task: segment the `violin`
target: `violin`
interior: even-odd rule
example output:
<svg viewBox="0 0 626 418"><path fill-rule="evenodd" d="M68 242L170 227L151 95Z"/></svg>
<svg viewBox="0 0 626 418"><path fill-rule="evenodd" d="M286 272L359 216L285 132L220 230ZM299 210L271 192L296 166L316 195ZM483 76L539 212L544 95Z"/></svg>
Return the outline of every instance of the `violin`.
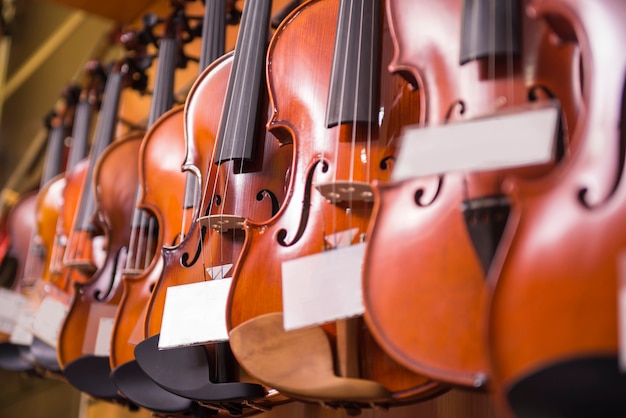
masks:
<svg viewBox="0 0 626 418"><path fill-rule="evenodd" d="M2 281L7 282L7 286L19 292L24 274L29 274L28 270L35 267L31 265L37 257L32 257L37 247L32 240L35 229L35 220L34 211L38 193L47 185L49 181L64 169L67 155L64 141L71 129L74 117L74 110L78 100L79 88L75 86L68 86L63 90L60 103L50 114L46 116L45 124L48 130L48 139L45 151L45 156L40 173L39 188L24 195L14 204L7 216L8 247L6 257L2 259L2 275L6 276ZM8 286L10 282L13 286Z"/></svg>
<svg viewBox="0 0 626 418"><path fill-rule="evenodd" d="M62 93L62 107L52 112L46 119L49 132L45 158L41 175L39 191L26 194L12 209L9 214L10 230L15 237L12 241L12 247L9 254L17 260L14 272L16 276L11 291L22 295L25 301L20 313L21 318L15 320L13 333L20 336L15 339L11 334L11 342L3 342L0 358L0 367L8 370L46 372L40 366L46 369L48 364L41 362L33 348L41 346L23 321L27 316L33 318L46 291L41 278L44 259L44 251L39 226L39 198L64 168L66 157L66 141L68 133L75 121L75 109L77 105L80 88L76 86L68 86ZM8 340L10 336L3 334L1 339ZM56 352L51 348L52 357L56 357Z"/></svg>
<svg viewBox="0 0 626 418"><path fill-rule="evenodd" d="M94 279L94 273L102 266L110 266L106 261L107 250L113 247L114 243L105 241L105 224L95 217L96 199L94 185L97 163L107 148L113 141L121 92L124 87L132 87L144 91L146 87L145 67L140 66L140 62L133 58L127 57L114 65L107 77L104 89L103 98L92 145L88 157L77 164L75 169L66 176L66 185L64 191L64 210L63 219L68 237L60 242L67 245L56 253L62 255L61 273L70 277L66 278L74 288L74 294L60 329L57 341L57 354L59 363L68 381L74 385L80 385L80 372L75 376L70 364L84 353L94 349L93 345L96 335L90 335L85 323L89 321L90 315L89 305L84 304L85 299L106 300L112 296L107 289L108 283ZM94 395L106 397L107 393L105 386L101 392L96 391ZM73 210L66 205L71 202L78 202ZM96 313L91 316L97 318Z"/></svg>
<svg viewBox="0 0 626 418"><path fill-rule="evenodd" d="M138 160L140 147L145 137L145 132L138 132L117 141L107 147L97 161L93 176L96 203L95 210L105 233L107 244L107 254L103 267L96 272L88 283L80 287L80 297L75 299L64 325L74 334L84 332L86 344L94 344L93 349L85 349L66 366L65 371L69 381L87 393L97 393L100 397L115 399L119 396L117 387L110 377L110 339L123 292L122 282L124 275L138 275L152 263L157 246L157 237L160 231L154 214L137 207L139 184ZM158 63L148 124L149 129L173 104L175 69L187 65L186 57L181 57L181 43L191 41L182 37L188 22L182 4L176 4L171 14L164 20L158 19L156 15L151 14L144 16L144 28L140 35L158 48ZM97 337L89 336L94 328L109 337L100 349ZM154 27L164 24L164 35L160 38L153 34ZM98 320L89 320L90 315Z"/></svg>
<svg viewBox="0 0 626 418"><path fill-rule="evenodd" d="M69 295L73 290L66 276L61 275L55 265L60 261L60 256L54 252L59 250L59 244L63 239L63 221L61 215L64 203L63 195L66 182L65 173L61 173L49 181L38 193L36 206L37 238L40 249L41 259L31 276L42 280L61 290ZM73 128L70 139L70 148L64 172L72 172L78 163L86 157L89 147L90 134L94 110L98 109L105 75L101 65L95 61L91 61L86 64L85 69L90 78L89 84L78 93ZM72 205L72 201L67 204Z"/></svg>
<svg viewBox="0 0 626 418"><path fill-rule="evenodd" d="M574 417L619 415L626 410L624 397L626 382L620 362L622 347L618 337L623 325L619 317L622 288L624 236L621 232L626 194L624 179L624 76L626 68L626 55L620 45L626 34L622 21L626 15L626 3L608 0L589 3L570 0L532 0L527 9L530 17L546 21L560 43L575 43L580 49L580 76L573 85L582 92L583 103L576 126L572 133L572 147L558 167L543 178L526 180L512 179L504 185L511 198L510 226L505 232L488 278L491 288L487 323L490 363L497 391L517 417L526 417L546 415Z"/></svg>
<svg viewBox="0 0 626 418"><path fill-rule="evenodd" d="M227 322L233 352L243 368L251 375L289 397L357 410L376 404L393 405L432 397L446 390L438 383L409 371L390 359L372 339L360 318L337 321L296 334L282 330L282 299L281 266L285 261L336 249L342 241L355 245L365 240L372 207L370 182L375 179L386 179L389 175L397 136L403 124L417 121L420 113L420 93L412 90L404 80L392 76L385 70L391 39L384 21L383 2L309 1L299 7L279 27L268 48L268 82L272 111L267 128L282 141L295 144L287 198L275 216L264 222L246 221L244 247L236 264L227 309ZM317 41L302 48L303 34ZM330 21L337 26L337 32L326 29ZM310 359L306 368L300 361L303 355Z"/></svg>
<svg viewBox="0 0 626 418"><path fill-rule="evenodd" d="M157 118L143 139L138 157L139 192L136 207L148 211L156 218L158 233L155 237L155 248L160 249L164 244L175 245L187 230L187 225L195 204L194 199L197 187L181 168L185 146L185 138L183 134L183 106L177 106ZM162 271L161 257L154 257L142 272L127 270L123 277L123 294L117 310L111 338L110 366L112 371L110 377L119 390L132 402L153 411L168 413L188 411L192 406L192 401L173 394L160 387L143 372L135 361L134 348L143 338L143 323L148 311L147 306L151 292ZM225 35L225 2L213 2L205 7L205 18L202 26L203 44L211 53L211 34L215 31L215 36L222 38L222 51ZM161 79L154 82L160 88L172 89L167 83L171 80ZM165 57L158 62L166 64L177 61ZM158 68L157 75L170 72ZM216 27L208 26L209 22L217 23ZM168 182L165 188L163 183L165 177Z"/></svg>
<svg viewBox="0 0 626 418"><path fill-rule="evenodd" d="M276 212L285 195L285 180L292 153L290 145L282 145L265 130L261 121L268 109L262 83L265 66L264 54L269 26L271 1L246 2L234 52L217 59L196 80L187 98L185 109L186 154L183 169L191 172L199 179L198 199L201 203L196 210L195 219L184 240L177 246L163 248L163 273L152 293L146 319L146 332L150 337L135 347L135 356L140 366L154 380L169 391L211 406L227 414L254 413L256 407L265 408L288 400L272 391L266 391L261 385L240 380L239 367L232 357L228 343L158 351L158 343L167 287L228 277L243 243L243 219L268 219Z"/></svg>
<svg viewBox="0 0 626 418"><path fill-rule="evenodd" d="M488 354L484 333L488 284L486 277L498 248L498 242L508 224L510 204L502 188L504 177L537 178L546 175L555 165L543 165L477 173L450 173L398 182L379 183L375 188L376 202L364 264L363 285L365 317L377 340L393 358L410 369L446 383L486 391L490 378ZM425 113L418 125L425 127L466 122L531 106L559 102L562 125L557 159L562 158L581 109L580 95L576 88L578 50L575 45L553 42L554 34L545 21L530 18L525 12L526 1L498 2L494 9L492 3L452 0L433 8L429 2L388 3L387 11L394 38L395 54L389 69L401 74L424 93ZM408 317L420 318L414 326L406 327L404 321ZM442 52L433 57L432 50Z"/></svg>
<svg viewBox="0 0 626 418"><path fill-rule="evenodd" d="M197 201L198 186L194 175L181 169L185 155L184 116L184 105L178 105L158 118L146 134L141 145L138 158L139 194L137 202L138 206L153 213L157 220L159 233L155 247L159 249L165 245L174 246L180 243L190 228ZM162 273L162 257L155 257L153 261L143 273L136 275L126 275L122 278L124 287L122 297L118 307L111 340L111 353L110 358L112 370L127 362L134 361L134 346L144 338L144 325L150 295ZM210 1L205 7L202 29L202 42L199 69L200 73L214 60L223 54L226 34L227 13L230 13L225 0Z"/></svg>
<svg viewBox="0 0 626 418"><path fill-rule="evenodd" d="M25 271L22 280L22 293L27 297L27 306L21 310L31 313L33 318L39 316L45 300L52 299L68 305L73 289L68 282L54 281L55 277L50 274L51 250L55 242L60 212L63 204L62 194L65 182L63 172L53 176L57 171L57 163L51 162L47 156L44 171L44 179L35 200L35 215L36 223L31 240ZM97 106L89 92L96 87L92 85L82 90L74 86L75 95L73 123L71 136L66 136L66 128L54 133L61 145L69 143L69 152L65 166L65 171L69 171L85 156L89 137L92 112ZM58 364L55 344L46 337L35 332L33 323L33 330L27 330L33 337L29 347L29 354L38 372L43 375L49 374L60 375L60 368ZM64 145L54 153L61 154L58 158L65 160Z"/></svg>

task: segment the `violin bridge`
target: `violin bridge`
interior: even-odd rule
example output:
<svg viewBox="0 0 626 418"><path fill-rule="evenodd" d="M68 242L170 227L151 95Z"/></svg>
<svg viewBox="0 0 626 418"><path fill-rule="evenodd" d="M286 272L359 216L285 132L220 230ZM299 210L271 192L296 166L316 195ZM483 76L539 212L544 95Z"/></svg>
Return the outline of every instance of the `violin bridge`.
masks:
<svg viewBox="0 0 626 418"><path fill-rule="evenodd" d="M198 222L203 226L208 227L215 230L223 233L232 230L236 229L243 230L245 218L240 216L232 215L212 215L200 217L198 218Z"/></svg>
<svg viewBox="0 0 626 418"><path fill-rule="evenodd" d="M349 181L334 181L336 182L320 183L316 184L315 187L330 203L335 204L343 202L373 202L374 198L372 189L370 183Z"/></svg>

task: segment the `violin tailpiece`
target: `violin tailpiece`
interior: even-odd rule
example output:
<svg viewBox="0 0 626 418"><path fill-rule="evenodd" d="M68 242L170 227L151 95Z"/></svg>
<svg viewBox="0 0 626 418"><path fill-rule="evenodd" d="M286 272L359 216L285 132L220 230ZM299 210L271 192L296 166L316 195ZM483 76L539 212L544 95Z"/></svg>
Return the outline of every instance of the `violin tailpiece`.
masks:
<svg viewBox="0 0 626 418"><path fill-rule="evenodd" d="M508 218L510 210L510 204L505 197L495 196L465 201L462 208L468 233L478 256L483 270L486 276L489 269L505 228Z"/></svg>

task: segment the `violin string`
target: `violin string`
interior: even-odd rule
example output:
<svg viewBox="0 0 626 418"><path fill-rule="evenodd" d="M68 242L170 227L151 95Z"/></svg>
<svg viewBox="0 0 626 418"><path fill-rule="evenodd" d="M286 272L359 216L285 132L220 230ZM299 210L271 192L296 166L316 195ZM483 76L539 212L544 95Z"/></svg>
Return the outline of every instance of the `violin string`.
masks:
<svg viewBox="0 0 626 418"><path fill-rule="evenodd" d="M508 81L507 85L508 93L512 105L517 102L514 77L516 77L513 56L514 52L513 46L513 18L515 15L512 9L512 0L505 3L506 10L505 8L507 27L506 40L507 44L506 51L507 51L506 58L506 76ZM502 184L504 175L500 170L498 175L497 184ZM520 30L524 30L523 25L523 19L520 20ZM519 0L523 3L525 0Z"/></svg>
<svg viewBox="0 0 626 418"><path fill-rule="evenodd" d="M507 41L507 58L507 79L511 81L508 83L509 95L512 99L512 103L516 103L516 93L513 80L515 76L515 72L513 54L513 17L515 16L512 9L513 3L510 1L506 3L507 27L506 41ZM522 19L520 23L521 25L520 30L524 31L523 23L524 19ZM523 3L525 0L519 0Z"/></svg>
<svg viewBox="0 0 626 418"><path fill-rule="evenodd" d="M144 268L147 268L151 263L153 256L154 251L153 251L156 246L155 237L156 233L158 230L158 226L156 222L156 218L150 214L146 211L142 211L147 213L148 218L148 239L146 244L147 250L145 253L144 264Z"/></svg>
<svg viewBox="0 0 626 418"><path fill-rule="evenodd" d="M229 78L229 91L232 85L240 87L232 90L233 92L238 91L238 97L231 97L230 105L230 109L223 109L227 112L226 117L229 118L234 117L236 121L240 122L245 89L241 88L247 80L249 65L243 66L243 75L241 70L242 66L238 64L242 60L247 63L251 62L251 52L252 42L241 42L244 43L236 46L240 48L239 52L235 52L237 58L233 63L233 67L231 67L231 73L234 77ZM234 171L236 162L232 158L234 156L235 142L234 137L230 142L231 147L230 154L233 168L229 168L226 164L226 176L223 193L223 202L227 201L231 175ZM212 239L215 235L218 240L218 248L221 262L225 259L223 240L221 235L225 231L210 231L209 238L210 248L213 249ZM244 26L239 29L243 31L242 39L252 39L250 24ZM251 20L256 23L255 7L247 10L247 14L252 12L252 17L247 16L246 21ZM220 215L225 216L225 203L220 207ZM237 105L234 114L230 112L234 103ZM240 172L242 171L244 158L241 158L240 164ZM224 147L221 147L221 152L223 152ZM212 263L209 267L215 267ZM246 136L243 140L248 140ZM223 138L218 138L218 140L223 140ZM255 2L256 6L260 3ZM207 271L206 266L203 270Z"/></svg>
<svg viewBox="0 0 626 418"><path fill-rule="evenodd" d="M380 37L380 27L375 26L376 22L375 16L380 11L380 6L378 2L374 0L374 6L376 7L371 14L371 20L368 26L373 29L370 32L370 45L371 45L369 58L370 78L368 85L371 87L368 90L369 95L368 100L368 109L372 109L374 106L374 99L375 95L374 86L378 86L375 82L375 80L378 76L378 72L375 71L377 63L374 62L376 52L373 48L379 48L379 44L375 41ZM364 179L367 184L371 184L371 168L373 131L372 124L378 121L371 121L372 112L368 112L369 117L367 127L366 162L363 166L364 172Z"/></svg>
<svg viewBox="0 0 626 418"><path fill-rule="evenodd" d="M477 54L479 43L478 35L479 27L479 16L478 12L479 6L474 6L474 2L471 2L473 6L470 27L470 50L474 53L468 58L474 61L473 63L467 63L464 65L479 65L478 56L473 55ZM463 201L470 201L470 194L468 185L467 172L461 172L463 187ZM478 80L470 83L470 88L474 92L469 96L480 100L481 97L479 82ZM476 71L480 71L478 67ZM461 44L461 39L458 40Z"/></svg>
<svg viewBox="0 0 626 418"><path fill-rule="evenodd" d="M353 106L353 122L351 143L350 156L350 165L349 182L355 182L355 158L358 123L357 118L357 106ZM365 21L365 13L366 5L362 3L359 17L358 54L358 68L360 68L365 64L361 62L369 57L362 57L365 29L364 27ZM371 78L373 73L372 66L373 40L370 38L370 50L368 66L370 76L368 94L368 109L371 109L372 101L372 88L373 84ZM361 71L357 71L357 76L355 81L356 87L356 92L355 103L359 103L361 99L359 96L361 92L359 88L360 83ZM352 244L353 238L352 234L353 222L353 210L351 210L348 216L348 231L350 231L349 243ZM371 112L368 112L368 118L367 122L368 130L368 136L366 146L370 144L371 139L369 135L371 127ZM349 193L349 207L354 208L354 193ZM369 28L373 29L373 22L369 22ZM370 35L373 35L374 30L370 30ZM367 0L374 4L374 0ZM372 19L375 14L371 13Z"/></svg>
<svg viewBox="0 0 626 418"><path fill-rule="evenodd" d="M259 6L260 2L255 2L256 7L251 10L252 14L251 18L252 22L261 24L246 25L245 31L250 33L247 38L251 41L244 43L244 62L249 63L249 62L256 63L259 58L258 54L263 54L266 48L255 48L254 40L259 39L263 44L267 41L260 36L264 31L261 25L267 24L261 20L262 14L264 8L270 6L265 4ZM238 121L242 120L243 105L246 104L253 106L259 106L259 101L245 101L247 95L244 88L239 88L238 91L236 119ZM259 70L252 65L245 65L244 70L237 85L246 85L245 80L250 80L250 72ZM224 241L220 239L219 247L221 265L226 259ZM243 173L244 163L244 157L239 160L239 173ZM247 148L247 143L250 135L244 134L243 150ZM228 169L226 187L228 188L230 177L233 174ZM244 113L248 119L257 112L248 111ZM234 154L235 141L231 141L231 155ZM231 241L234 241L235 229L235 225L230 232L233 236ZM249 192L246 190L239 190L240 196ZM224 278L225 272L221 272L219 277ZM248 120L242 125L249 126ZM272 0L266 0L270 5ZM238 70L242 66L238 65ZM221 210L226 210L223 206Z"/></svg>
<svg viewBox="0 0 626 418"><path fill-rule="evenodd" d="M495 75L497 55L496 46L496 34L495 27L497 23L496 19L495 0L490 0L489 4L490 8L489 15L490 24L488 25L489 29L489 44L488 65L488 79L494 91L491 96L486 96L492 98L496 97L496 73ZM496 110L497 104L497 100L491 99L492 112Z"/></svg>
<svg viewBox="0 0 626 418"><path fill-rule="evenodd" d="M228 126L227 121L229 118L234 117L239 121L241 117L241 104L245 93L245 89L239 88L239 96L234 100L231 99L230 103L239 103L235 112L230 112L231 109L224 105L220 122ZM239 30L238 40L248 38L253 39L250 34L250 25L245 23L249 20L257 21L255 13L256 9L253 8L252 11L246 10L242 17ZM229 78L228 85L240 86L242 83L241 78L247 79L248 66L244 66L243 74L237 69L234 61ZM239 41L235 51L237 61L244 58L244 62L249 62L251 42L243 43ZM220 215L223 216L225 212L225 204L227 197L231 171L226 167L226 177L222 194L222 204L220 210ZM204 275L206 280L208 275L206 262L206 257L204 245L201 238L200 242L202 254ZM211 205L214 201L215 193L217 192L219 175L216 175L213 185L212 200ZM209 248L213 248L213 243L214 231L208 231L207 235ZM224 247L218 235L219 242L220 258L224 260ZM215 156L218 143L224 139L219 137L215 139L213 156ZM220 155L219 161L222 161L225 147L220 147ZM231 141L231 156L234 155L234 151L235 141ZM208 267L213 267L212 251L209 251L211 257ZM221 165L216 172L223 172ZM243 170L243 159L241 159L241 164L240 169ZM256 1L249 6L258 5ZM221 126L218 132L222 132ZM252 18L248 15L252 13ZM238 57L243 54L243 58ZM215 233L221 233L220 230Z"/></svg>
<svg viewBox="0 0 626 418"><path fill-rule="evenodd" d="M352 17L355 13L349 13L348 18L345 53L343 58L341 80L339 117L337 122L337 126L334 130L336 136L332 139L334 142L334 154L335 158L331 184L333 196L337 196L336 190L338 170L339 153L341 138L341 125L344 118L345 107L344 107L347 84L348 72L348 52L352 36L352 31L348 29L352 28ZM331 248L338 248L338 238L337 234L338 220L338 210L333 210L331 223L332 241ZM339 24L344 23L344 8L340 7L340 11L338 19ZM349 5L349 11L355 10L354 0L350 0ZM339 25L337 25L337 36L340 35ZM335 48L339 48L338 43ZM334 59L332 64L335 65Z"/></svg>
<svg viewBox="0 0 626 418"><path fill-rule="evenodd" d="M201 198L200 207L202 208L207 207L206 213L198 213L198 217L205 216L211 216L219 182L219 177L220 167L216 164L217 148L219 144L219 137L215 137L213 142L213 146L207 168L205 172L205 181ZM204 282L207 280L206 257L203 239L202 228L196 228L201 252ZM227 111L226 106L226 101L224 101L220 118L220 122L223 122L225 112ZM211 246L212 233L211 229L208 225L206 235L209 240L209 246ZM218 126L218 134L221 128ZM212 259L208 261L212 264ZM219 151L221 155L223 150ZM209 197L209 190L211 190ZM238 47L236 44L235 49Z"/></svg>

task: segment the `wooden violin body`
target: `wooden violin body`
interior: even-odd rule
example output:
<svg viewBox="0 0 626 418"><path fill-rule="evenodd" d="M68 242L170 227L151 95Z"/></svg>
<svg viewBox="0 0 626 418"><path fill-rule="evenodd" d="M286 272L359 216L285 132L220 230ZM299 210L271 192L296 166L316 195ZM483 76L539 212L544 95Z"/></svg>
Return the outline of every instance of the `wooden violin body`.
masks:
<svg viewBox="0 0 626 418"><path fill-rule="evenodd" d="M509 205L502 190L502 179L506 176L529 178L541 177L552 168L549 164L536 166L469 174L453 173L393 183L379 183L375 189L376 202L365 259L363 282L367 321L379 342L397 361L415 371L454 385L485 389L490 376L484 326L487 303L486 273L507 220ZM396 49L390 70L402 74L424 92L425 117L420 124L426 127L469 120L556 99L561 101L565 134L575 125L579 102L576 89L577 57L575 46L555 44L545 22L526 18L523 2L510 2L506 28L498 35L496 22L488 21L495 38L509 36L510 51L493 51L461 64L460 57L469 55L463 47L463 38L469 36L461 28L471 24L474 14L465 10L463 1L452 0L433 5L427 2L388 3L389 20L393 30ZM406 328L406 318L417 318L414 325Z"/></svg>
<svg viewBox="0 0 626 418"><path fill-rule="evenodd" d="M77 209L80 205L81 193L89 165L89 160L85 158L79 162L61 178L55 180L56 185L50 184L50 192L61 188L62 204L60 212L50 253L50 261L48 267L48 272L44 274L48 281L55 284L60 288L66 288L72 295L74 291L74 283L85 283L90 277L68 267L63 263L68 240L71 234L78 213ZM102 241L96 241L96 251L90 248L89 253L99 258L103 254ZM47 205L47 199L53 199L49 203L53 209L55 199L51 193L50 196L42 196L42 211Z"/></svg>
<svg viewBox="0 0 626 418"><path fill-rule="evenodd" d="M76 293L59 334L57 351L61 367L85 354L93 351L100 317L113 320L121 295L121 273L126 255L126 247L130 238L132 216L136 198L138 173L137 171L139 150L143 136L141 131L113 143L103 152L94 168L94 184L89 186L96 187L98 212L100 217L97 221L104 231L106 244L106 258L96 275L90 276L82 283L75 283ZM90 323L90 319L95 319L97 323Z"/></svg>
<svg viewBox="0 0 626 418"><path fill-rule="evenodd" d="M623 250L626 244L623 231L626 197L624 177L624 76L626 68L626 55L618 44L626 35L622 22L626 12L626 4L619 1L580 2L568 0L537 0L530 2L530 11L539 18L546 19L561 40L575 42L580 46L584 105L573 136L575 147L557 169L538 181L514 181L506 184L512 197L511 226L504 234L501 245L503 249L495 261L489 279L494 286L490 302L488 327L490 356L498 391L503 395L517 416L526 417L550 414L575 417L619 414L626 410L624 399L626 381L617 364L620 349L618 304L624 266Z"/></svg>
<svg viewBox="0 0 626 418"><path fill-rule="evenodd" d="M7 220L10 239L11 244L7 256L15 259L16 265L13 282L12 289L19 292L22 285L22 279L26 270L27 261L31 247L31 239L36 228L36 212L37 192L31 192L24 195L10 210Z"/></svg>
<svg viewBox="0 0 626 418"><path fill-rule="evenodd" d="M196 82L189 94L185 114L188 141L184 169L193 171L201 179L200 184L206 195L198 211L198 216L236 214L240 217L258 220L269 219L276 211L285 194L285 174L290 167L291 146L283 146L270 134L260 133L261 143L259 153L260 159L248 167L249 173L228 173L236 169L230 164L224 164L218 168L213 162L215 151L215 139L221 116L221 107L215 103L223 103L232 62L232 54L228 54L213 63ZM152 294L147 322L147 331L150 336L159 333L165 297L165 290L170 286L196 282L210 278L207 269L236 263L243 240L242 225L237 225L235 229L222 232L194 222L185 240L177 246L163 248L164 271Z"/></svg>
<svg viewBox="0 0 626 418"><path fill-rule="evenodd" d="M169 111L157 120L143 138L136 163L139 167L138 180L141 186L139 200L140 207L150 212L156 219L159 226L155 247L160 248L164 245L175 245L180 238L185 213L184 204L185 176L180 167L184 158L185 146L185 138L183 134L183 107L180 106ZM161 276L163 263L162 257L156 256L143 274L135 275L123 275L123 290L112 333L110 359L112 368L134 359L134 346L144 338L144 325L149 301L153 288Z"/></svg>
<svg viewBox="0 0 626 418"><path fill-rule="evenodd" d="M199 179L200 189L196 190L197 200L201 199L202 192L208 184L216 181L217 168L214 168L211 159L215 145L214 134L217 130L221 113L221 107L216 105L225 94L229 71L232 60L227 58L230 54L214 61L200 76L188 94L187 103L191 103L191 98L195 97L194 101L204 101L195 113L186 106L183 114L186 143L183 155L179 162L179 170L189 171ZM150 337L160 333L161 324L167 287L171 286L195 282L204 278L205 272L201 258L202 239L206 232L201 236L200 229L207 230L199 225L197 219L207 211L198 205L195 209L196 213L192 217L194 221L191 225L185 239L176 245L165 245L162 250L163 257L158 261L163 264L161 276L155 284L149 300L145 322L145 336ZM207 90L197 87L201 84L209 86ZM210 94L195 93L201 90ZM195 117L199 119L198 123L195 122Z"/></svg>
<svg viewBox="0 0 626 418"><path fill-rule="evenodd" d="M163 273L152 294L146 318L146 332L150 338L138 346L135 352L138 362L142 362L138 351L151 352L151 343L160 331L167 287L229 277L243 242L243 220L248 219L268 219L276 212L285 195L285 182L292 155L290 146L283 146L265 130L262 121L267 113L267 99L260 88L264 66L262 61L266 35L259 35L268 31L270 2L264 1L249 4L257 13L243 11L242 23L247 29L240 29L236 50L213 61L196 80L187 98L185 109L185 134L187 145L183 168L197 179L196 201L200 203L196 206L192 225L180 245L163 247ZM166 379L168 386L174 393L206 403L218 404L217 409L223 409L226 401L235 403L229 407L255 413L240 399L266 407L286 399L271 392L268 397L264 388L260 385L240 381L239 367L232 357L227 343L208 344L193 353L205 362L188 371L196 376L198 367L203 370L193 384L173 382L169 372L166 377L162 367L151 367L158 359L151 360L148 367L156 373L155 380ZM249 144L251 153L244 156L229 154L231 150L225 138L233 139L232 145ZM255 55L253 62L237 54ZM219 129L227 126L238 131L234 136L229 128ZM186 389L194 385L205 390Z"/></svg>
<svg viewBox="0 0 626 418"><path fill-rule="evenodd" d="M326 29L330 22L337 22L339 13L339 1L310 1L298 8L277 30L268 50L268 80L272 113L267 127L282 141L294 143L292 170L287 199L276 215L266 222L246 221L246 237L240 258L236 264L227 311L228 326L231 331L245 322L266 314L282 311L281 264L285 261L335 248L343 233L347 235L347 244L362 242L365 238L372 206L366 185L373 179L385 179L389 176L395 140L403 123L415 122L419 114L419 93L415 92L400 78L392 77L376 60L372 76L376 81L380 76L379 89L366 95L348 99L367 103L380 112L367 121L349 122L327 127L324 119L329 93L335 33ZM438 385L428 379L408 371L390 359L370 337L365 327L358 325L359 342L357 346L361 377L379 382L389 390L396 399L414 399L436 392ZM317 190L316 185L327 184L332 191L347 192L336 199ZM390 50L388 32L382 36L382 54ZM334 323L324 327L332 341L335 336ZM376 26L373 31L378 43L379 32ZM241 362L242 355L233 348L235 354ZM372 103L372 97L378 97L379 101ZM305 39L301 33L310 34ZM242 364L244 368L253 366Z"/></svg>

